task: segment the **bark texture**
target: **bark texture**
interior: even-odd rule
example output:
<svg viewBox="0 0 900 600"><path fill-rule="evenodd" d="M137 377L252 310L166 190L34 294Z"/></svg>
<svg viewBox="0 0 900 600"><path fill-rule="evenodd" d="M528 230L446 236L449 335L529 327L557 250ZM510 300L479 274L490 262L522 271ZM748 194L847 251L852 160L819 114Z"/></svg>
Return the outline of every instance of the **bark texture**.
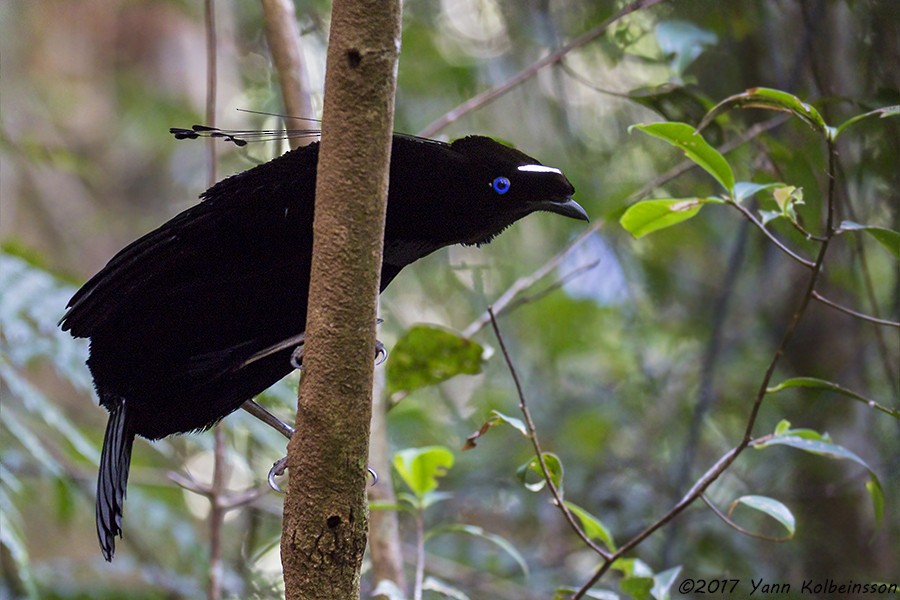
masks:
<svg viewBox="0 0 900 600"><path fill-rule="evenodd" d="M376 306L381 262L402 5L399 0L334 0L327 63L323 132L318 166L312 267L306 342L297 421L298 432L288 445L289 484L285 504L281 549L287 600L359 598L359 574L367 536L366 476L373 376Z"/></svg>

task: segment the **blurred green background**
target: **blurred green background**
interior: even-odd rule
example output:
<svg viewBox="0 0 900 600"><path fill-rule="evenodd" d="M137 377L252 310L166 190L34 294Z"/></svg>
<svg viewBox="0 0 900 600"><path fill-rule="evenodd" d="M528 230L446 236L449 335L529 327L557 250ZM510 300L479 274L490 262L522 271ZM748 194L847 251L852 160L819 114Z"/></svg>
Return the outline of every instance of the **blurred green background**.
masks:
<svg viewBox="0 0 900 600"><path fill-rule="evenodd" d="M500 323L524 385L542 444L564 461L566 497L603 520L621 544L668 510L704 470L741 439L756 389L802 293L809 273L790 261L734 211L712 206L686 224L635 241L617 221L637 190L683 160L679 152L627 126L666 119L696 124L713 103L754 86L776 87L815 103L830 124L899 100L900 4L894 0L682 0L635 12L563 61L439 132L445 140L476 132L504 140L567 174L597 229L525 295L535 297L504 316ZM94 534L93 488L106 414L92 396L84 343L55 329L70 294L124 245L196 202L207 181L204 144L174 140L166 130L204 121L205 77L203 7L201 1L0 0L2 92L0 142L0 321L2 598L185 598L205 595L208 554L207 502L169 481L170 470L208 478L212 434L183 436L135 446L123 544L112 565L102 561ZM885 494L885 521L877 527L862 467L784 448L748 451L708 492L719 508L745 493L775 497L789 507L798 521L795 539L779 544L741 536L698 503L632 553L658 572L681 564L683 576L798 582L807 578L865 581L897 579L900 550L900 429L896 420L831 393L792 391L766 397L754 434L770 433L781 419L823 432L861 457L880 476ZM494 409L517 416L515 389L488 327L473 338L494 352L481 373L409 393L388 415L392 449L441 444L453 449L457 461L439 488L454 495L428 512L429 524L470 523L505 537L525 558L531 570L526 580L508 555L478 538L444 535L428 543L427 571L476 598L548 598L557 586L580 586L598 564L541 493L523 489L514 472L531 457L531 445L511 427L492 430L468 453L459 449ZM496 85L603 20L624 3L592 0L407 0L405 10L395 129L413 134L461 102ZM512 284L540 268L586 228L572 221L535 214L486 247L445 249L407 269L382 297L380 337L390 348L413 323L432 323L462 331ZM802 375L829 379L894 408L898 407L898 330L876 327L813 302L773 380ZM283 111L256 1L216 1L219 32L218 125L235 129L280 127L279 120L234 110ZM872 119L841 136L838 191L842 218L900 230L900 130L896 119ZM801 218L812 231L821 231L826 161L825 144L796 119L760 135L728 155L740 180L781 181L805 188ZM230 514L225 529L226 597L278 598L281 497L271 493ZM896 261L875 242L844 236L830 248L823 294L870 314L872 297L883 318L899 320L900 282ZM269 465L285 451L279 436L239 411L226 420L233 489L263 485ZM296 5L313 104L320 111L329 3L297 1ZM219 144L219 178L279 155L284 145L270 142L241 149ZM703 133L713 146L732 141L774 113L731 112ZM718 194L710 176L695 169L654 189L654 198ZM288 419L295 407L296 375L266 393L264 402ZM803 256L815 256L816 246L783 222L772 231ZM781 535L774 522L737 512L749 529ZM411 525L400 515L405 541L413 544ZM617 590L615 574L596 588Z"/></svg>

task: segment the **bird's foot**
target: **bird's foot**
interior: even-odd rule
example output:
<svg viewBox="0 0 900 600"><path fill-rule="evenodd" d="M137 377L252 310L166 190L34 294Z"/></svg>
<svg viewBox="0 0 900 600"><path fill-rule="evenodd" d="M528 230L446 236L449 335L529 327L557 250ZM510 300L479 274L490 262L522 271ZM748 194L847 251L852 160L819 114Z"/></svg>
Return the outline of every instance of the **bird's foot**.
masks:
<svg viewBox="0 0 900 600"><path fill-rule="evenodd" d="M388 354L387 348L380 340L376 339L375 348L375 365L377 366L382 364L386 361Z"/></svg>
<svg viewBox="0 0 900 600"><path fill-rule="evenodd" d="M277 484L276 477L283 476L287 468L287 462L288 458L286 455L274 463L268 474L268 482L271 489L279 493L285 493L283 489ZM377 472L370 467L367 467L367 472L372 478L372 483L373 487L377 483L379 478Z"/></svg>

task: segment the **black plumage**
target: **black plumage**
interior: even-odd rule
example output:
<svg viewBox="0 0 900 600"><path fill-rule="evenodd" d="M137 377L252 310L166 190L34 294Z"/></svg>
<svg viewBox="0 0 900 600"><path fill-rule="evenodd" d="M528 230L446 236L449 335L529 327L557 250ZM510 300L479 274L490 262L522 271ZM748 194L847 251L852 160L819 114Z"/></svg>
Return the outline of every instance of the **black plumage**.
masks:
<svg viewBox="0 0 900 600"><path fill-rule="evenodd" d="M311 144L220 182L201 195L203 200L123 249L73 296L60 326L76 337L90 338L89 366L100 402L110 413L100 464L97 499L97 529L104 557L110 561L120 529L132 444L136 434L154 440L172 434L206 429L291 372L291 347L260 357L259 353L303 332L306 319L318 144ZM575 190L562 173L487 137L471 136L448 143L395 134L393 141L380 290L384 290L403 267L446 245L486 243L517 220L535 211L547 211L587 221L586 212L570 198Z"/></svg>

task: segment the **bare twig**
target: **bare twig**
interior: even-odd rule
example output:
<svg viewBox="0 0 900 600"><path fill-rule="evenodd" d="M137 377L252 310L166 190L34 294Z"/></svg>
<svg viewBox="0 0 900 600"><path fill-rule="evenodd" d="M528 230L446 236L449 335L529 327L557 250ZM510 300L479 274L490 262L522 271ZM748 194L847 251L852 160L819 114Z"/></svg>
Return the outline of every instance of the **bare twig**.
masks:
<svg viewBox="0 0 900 600"><path fill-rule="evenodd" d="M610 553L594 543L586 534L562 499L562 495L553 480L545 461L543 452L537 436L535 426L530 414L519 378L506 347L504 340L498 326L492 307L488 307L487 312L493 329L496 336L506 363L514 382L519 400L519 407L524 417L529 437L532 443L544 480L554 499L554 504L560 509L569 525L588 547L605 559L609 559Z"/></svg>
<svg viewBox="0 0 900 600"><path fill-rule="evenodd" d="M524 69L506 81L466 101L450 111L421 130L418 135L425 137L431 137L444 128L467 114L486 105L536 75L540 70L561 60L569 53L593 41L605 33L609 26L631 13L660 3L665 0L636 0L626 6L604 21L561 48L555 51Z"/></svg>
<svg viewBox="0 0 900 600"><path fill-rule="evenodd" d="M224 512L219 503L220 495L224 493L226 472L224 432L220 423L215 428L213 478L209 498L211 506L210 517L210 556L207 595L208 600L219 600L222 595L222 563L221 532L224 519ZM217 59L217 38L214 0L205 0L205 18L207 67L206 122L213 128L216 123ZM207 145L208 153L208 182L210 187L216 183L216 141L210 138Z"/></svg>
<svg viewBox="0 0 900 600"><path fill-rule="evenodd" d="M294 4L291 0L261 0L267 41L279 79L286 114L299 117L312 117L313 113L305 75L306 71L299 45L299 31L297 25ZM289 137L288 141L292 150L301 145L306 138L296 137Z"/></svg>
<svg viewBox="0 0 900 600"><path fill-rule="evenodd" d="M214 491L213 486L202 483L179 472L171 471L167 473L168 479L180 487L196 494L203 496L211 501L217 497L219 506L226 512L252 503L260 498L269 494L271 490L268 484L253 487L237 492L228 492L223 489L218 493Z"/></svg>
<svg viewBox="0 0 900 600"><path fill-rule="evenodd" d="M564 249L531 274L521 277L508 288L491 306L495 315L501 315L509 310L509 306L518 295L542 279L556 268L572 250L585 240L601 224L596 224L580 235ZM487 310L462 331L462 336L467 337L473 336L486 326L491 320L489 312Z"/></svg>
<svg viewBox="0 0 900 600"><path fill-rule="evenodd" d="M805 267L811 269L815 268L815 263L804 258L796 254L785 245L776 237L745 207L741 204L736 202L728 202L728 204L736 209L765 235L777 247L794 260Z"/></svg>
<svg viewBox="0 0 900 600"><path fill-rule="evenodd" d="M415 569L414 600L422 600L424 581L425 547L424 526L424 509L418 509L415 513L416 539L416 560Z"/></svg>
<svg viewBox="0 0 900 600"><path fill-rule="evenodd" d="M212 482L209 497L211 508L209 517L210 521L210 550L209 583L207 596L209 600L219 600L222 596L222 577L223 573L222 554L222 531L226 510L223 504L222 499L226 493L227 477L227 461L225 447L224 428L219 423L214 429L214 462Z"/></svg>
<svg viewBox="0 0 900 600"><path fill-rule="evenodd" d="M568 282L595 268L602 263L599 259L580 266L561 276L544 289L529 295L520 296L508 305L507 312L512 311L522 305L538 301L549 294L565 285Z"/></svg>
<svg viewBox="0 0 900 600"><path fill-rule="evenodd" d="M814 290L812 294L814 299L841 312L872 323L896 328L900 328L900 322L891 321L864 314L843 306L830 300L823 296L818 292Z"/></svg>
<svg viewBox="0 0 900 600"><path fill-rule="evenodd" d="M382 580L391 581L404 591L408 590L403 567L403 558L398 515L397 511L371 511L369 521L369 550L372 566L372 580L376 586ZM370 503L374 501L389 504L397 504L392 478L387 418L388 400L385 385L385 369L375 369L374 381L369 460L372 468L380 474L379 485L369 487L368 494Z"/></svg>
<svg viewBox="0 0 900 600"><path fill-rule="evenodd" d="M206 80L207 87L206 102L206 122L211 127L215 127L216 123L217 59L217 36L215 22L215 15L214 0L205 0L205 16L207 67ZM215 140L210 138L207 143L207 165L208 183L210 187L216 183L216 147Z"/></svg>

